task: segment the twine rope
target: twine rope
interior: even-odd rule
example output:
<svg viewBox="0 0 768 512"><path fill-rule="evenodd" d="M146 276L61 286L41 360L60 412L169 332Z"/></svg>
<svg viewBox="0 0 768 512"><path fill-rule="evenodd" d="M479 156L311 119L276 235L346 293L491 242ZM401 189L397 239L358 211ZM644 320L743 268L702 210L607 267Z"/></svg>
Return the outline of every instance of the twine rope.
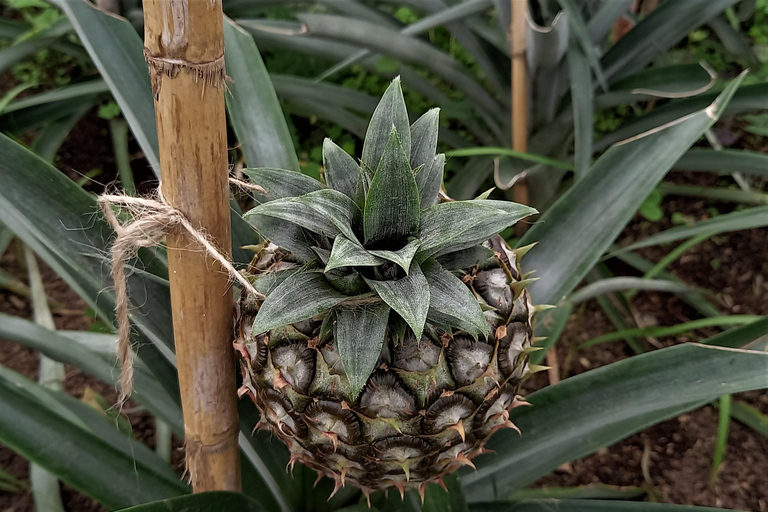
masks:
<svg viewBox="0 0 768 512"><path fill-rule="evenodd" d="M191 240L211 258L220 264L231 280L237 281L247 293L261 300L265 298L234 266L232 262L217 248L213 240L201 229L194 227L184 214L167 203L159 188L155 197L136 197L119 194L104 194L99 197L98 203L107 221L117 234L111 249L111 260L116 299L115 309L118 328L118 358L120 365L120 391L118 403L121 407L130 396L133 389L135 355L131 343L131 333L127 279L125 271L126 262L141 248L161 246L165 236L175 230L180 229L188 234ZM231 178L230 183L240 188L265 193L263 187ZM119 220L113 208L125 209L131 214L132 220L123 223Z"/></svg>

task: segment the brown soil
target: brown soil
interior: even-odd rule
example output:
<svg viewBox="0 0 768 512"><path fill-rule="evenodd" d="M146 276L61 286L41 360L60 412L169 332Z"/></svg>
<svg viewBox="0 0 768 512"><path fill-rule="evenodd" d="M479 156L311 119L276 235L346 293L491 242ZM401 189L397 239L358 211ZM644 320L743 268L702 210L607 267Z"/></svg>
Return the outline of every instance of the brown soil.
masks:
<svg viewBox="0 0 768 512"><path fill-rule="evenodd" d="M717 427L717 411L710 406L647 429L593 455L570 463L536 483L535 487L584 485L598 482L618 486L639 486L649 491L649 496L663 502L712 506L743 510L768 511L768 439L735 421L732 422L725 459L716 486L709 488L708 481ZM768 229L757 229L715 237L690 250L667 269L691 285L710 290L719 297L723 314L764 314L768 309L768 261L756 255L768 255ZM631 356L631 350L621 342L610 343L575 352L576 344L615 329L594 300L570 318L568 328L557 346L561 377L576 374ZM98 192L115 174L107 123L92 112L82 120L60 150L57 165L75 180L97 166L104 171L85 187ZM641 292L633 300L635 320L642 325L671 325L700 317L675 295ZM669 197L662 201L666 219L652 224L638 217L627 228L619 241L627 243L671 226L671 214L676 211L697 219L709 217L714 204L722 214L728 212L733 206L690 198ZM59 329L88 329L92 322L86 315L86 304L49 269L43 265L47 294L67 308L54 314ZM8 341L0 340L0 363L32 379L37 377L38 354ZM88 385L115 404L116 390L67 366L66 391L79 398ZM126 409L136 437L154 447L154 429L150 416L129 404ZM104 510L98 504L66 486L61 486L66 511L88 512ZM26 512L35 510L30 493L22 492L16 494L0 493L0 512ZM0 468L23 480L28 480L28 462L0 445ZM0 290L0 312L31 318L30 304L25 298ZM138 182L148 189L153 185L146 164L134 144L134 170ZM674 182L712 185L718 178L710 175L676 173L667 178ZM0 260L0 266L23 281L25 277L12 246ZM691 334L655 340L663 346L702 338L718 332L711 329ZM768 414L768 393L753 392L737 396ZM672 247L653 247L640 251L641 255L654 262L663 257ZM611 261L611 268L618 275L638 275L628 267ZM531 391L548 383L546 375L540 374L526 386ZM174 464L180 470L183 456L179 441L175 440ZM644 451L648 453L646 465L641 463ZM713 270L714 260L719 262L718 270Z"/></svg>

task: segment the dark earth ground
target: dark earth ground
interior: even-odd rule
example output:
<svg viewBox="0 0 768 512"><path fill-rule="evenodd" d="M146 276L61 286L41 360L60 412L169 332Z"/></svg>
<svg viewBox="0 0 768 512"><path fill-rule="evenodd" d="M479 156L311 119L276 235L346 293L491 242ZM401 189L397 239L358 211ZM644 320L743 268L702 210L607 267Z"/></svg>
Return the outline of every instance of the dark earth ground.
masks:
<svg viewBox="0 0 768 512"><path fill-rule="evenodd" d="M732 420L724 462L716 486L709 487L709 475L717 429L718 411L710 405L642 431L617 444L566 465L536 483L535 487L577 486L599 483L624 487L641 487L662 502L768 512L768 439L736 421ZM687 283L714 292L719 297L722 314L766 314L768 310L768 229L758 229L717 236L689 250L667 269ZM561 379L633 355L623 342L613 342L574 352L575 345L601 334L616 330L593 299L571 317L567 328L558 345ZM97 165L105 171L96 180L115 175L111 146L104 121L91 114L85 117L59 151L57 166L76 180ZM666 218L653 224L637 216L619 239L624 244L672 226L671 213L679 212L699 220L707 217L713 204L724 214L733 206L693 198L667 197L661 202ZM642 326L671 325L700 317L677 296L640 291L633 301L635 317ZM66 307L54 313L58 329L88 329L93 320L86 316L86 304L60 279L43 264L45 286L49 297ZM32 379L37 379L38 354L0 339L0 363ZM79 398L88 387L102 394L111 403L117 402L115 390L72 367L67 367L66 391ZM149 415L130 404L125 409L136 437L154 447L154 425ZM32 496L24 491L16 494L0 493L0 512L34 512ZM31 319L29 300L0 289L0 311ZM28 462L0 445L0 467L19 479L28 480ZM103 508L64 485L62 494L66 511L99 511ZM667 179L679 183L714 185L719 178L708 174L675 173ZM19 264L13 245L0 260L0 266L23 281L27 279ZM768 414L768 393L754 392L736 396ZM697 331L698 338L683 335L658 339L664 345L693 341L717 333L715 329ZM148 190L152 188L144 161L139 156L133 163L137 180ZM672 248L654 247L639 251L646 259L657 262ZM183 450L179 441L174 439L174 465L183 471ZM546 374L540 374L526 385L527 393L547 384ZM626 266L611 265L616 275L638 275ZM103 183L85 185L89 190L103 190ZM713 260L720 262L718 270L713 269Z"/></svg>

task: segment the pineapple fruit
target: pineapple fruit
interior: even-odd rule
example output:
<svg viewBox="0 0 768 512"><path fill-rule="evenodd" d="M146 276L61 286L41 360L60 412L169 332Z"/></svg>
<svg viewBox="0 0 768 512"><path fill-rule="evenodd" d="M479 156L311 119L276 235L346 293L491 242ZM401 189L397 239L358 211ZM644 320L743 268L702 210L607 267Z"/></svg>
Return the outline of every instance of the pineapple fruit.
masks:
<svg viewBox="0 0 768 512"><path fill-rule="evenodd" d="M438 111L433 109L410 126L398 79L386 91L371 120L359 164L331 141L324 141L324 184L296 172L271 169L247 169L247 176L267 193L245 217L264 238L249 269L254 285L264 296L242 298L239 308L235 345L240 357L243 380L240 395L248 395L262 412L259 427L268 428L291 449L291 465L298 461L335 481L337 489L349 482L366 493L390 488L423 490L428 481L440 483L442 476L472 462L494 431L514 427L507 411L526 402L516 396L520 382L530 371L526 362L532 349L532 321L537 309L531 305L518 263L526 248L511 251L497 232L536 212L527 206L481 198L470 201L439 200L445 155L436 155Z"/></svg>

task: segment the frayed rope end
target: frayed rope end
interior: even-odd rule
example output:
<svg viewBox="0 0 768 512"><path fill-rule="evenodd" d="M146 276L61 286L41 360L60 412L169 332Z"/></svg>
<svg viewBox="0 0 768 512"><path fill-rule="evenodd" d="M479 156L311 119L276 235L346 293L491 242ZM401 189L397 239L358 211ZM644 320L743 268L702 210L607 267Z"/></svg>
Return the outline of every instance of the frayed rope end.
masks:
<svg viewBox="0 0 768 512"><path fill-rule="evenodd" d="M195 228L181 212L168 204L159 189L154 197L143 198L116 194L103 194L98 199L99 206L116 235L111 250L111 260L116 300L115 308L118 331L118 359L121 371L119 380L120 388L117 406L121 409L133 391L134 366L135 355L131 343L131 331L127 280L125 272L126 261L135 255L139 248L161 246L166 235L175 229L181 229L189 234L190 238L211 258L219 263L231 280L236 281L252 296L263 300L263 295L255 289L248 279L241 274L227 257L218 250L213 241L204 231ZM125 222L119 220L113 208L125 209L130 213L132 220ZM262 192L262 188L252 184L232 179L233 184L239 187Z"/></svg>

